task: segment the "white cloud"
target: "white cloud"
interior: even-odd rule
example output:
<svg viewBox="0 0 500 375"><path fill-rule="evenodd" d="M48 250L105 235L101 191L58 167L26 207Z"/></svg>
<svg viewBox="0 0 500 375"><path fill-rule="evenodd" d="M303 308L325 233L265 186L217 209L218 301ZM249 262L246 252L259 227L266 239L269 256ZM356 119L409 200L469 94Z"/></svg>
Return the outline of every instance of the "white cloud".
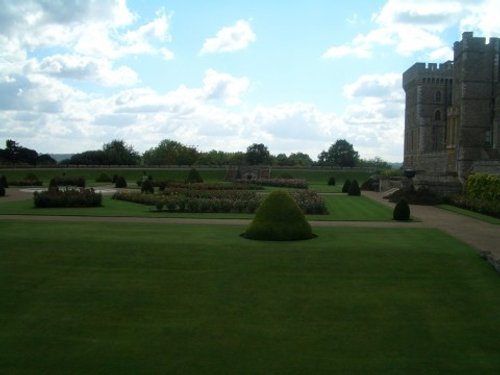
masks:
<svg viewBox="0 0 500 375"><path fill-rule="evenodd" d="M256 36L248 22L244 20L238 20L233 26L225 27L218 31L215 37L206 39L199 54L206 54L224 52L231 52L247 48L250 43L255 42Z"/></svg>
<svg viewBox="0 0 500 375"><path fill-rule="evenodd" d="M240 103L240 96L248 90L250 83L249 79L245 77L237 78L229 74L219 73L212 69L210 69L205 72L205 77L203 81L203 90L205 98L209 100L219 100L229 105L235 105Z"/></svg>
<svg viewBox="0 0 500 375"><path fill-rule="evenodd" d="M454 26L460 25L461 31L477 31L479 35L490 36L500 36L500 25L498 21L500 14L500 6L497 0L460 1L456 0L388 0L380 11L372 16L373 29L364 34L357 35L351 42L330 47L324 52L323 57L327 59L336 59L348 56L352 56L360 58L373 58L376 54L377 48L384 47L394 48L399 55L408 56L421 51L429 51L428 55L433 59L444 57L449 58L449 47L441 36L442 32Z"/></svg>
<svg viewBox="0 0 500 375"><path fill-rule="evenodd" d="M25 68L25 72L29 74L36 73L49 75L53 77L65 79L84 80L93 81L108 86L129 86L138 83L138 76L133 70L125 66L121 66L113 70L112 63L108 60L88 57L77 55L53 55L38 61L34 59L30 60Z"/></svg>

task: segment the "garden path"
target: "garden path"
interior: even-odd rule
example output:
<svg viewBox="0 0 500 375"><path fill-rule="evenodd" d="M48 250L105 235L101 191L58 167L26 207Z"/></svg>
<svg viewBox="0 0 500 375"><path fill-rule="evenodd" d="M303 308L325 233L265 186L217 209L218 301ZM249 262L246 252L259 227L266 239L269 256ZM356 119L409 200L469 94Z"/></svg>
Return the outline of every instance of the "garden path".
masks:
<svg viewBox="0 0 500 375"><path fill-rule="evenodd" d="M325 227L349 227L408 228L412 227L431 228L437 228L468 244L475 249L484 257L500 272L500 226L484 222L479 220L431 206L411 205L411 215L420 221L411 222L384 222L340 221L311 221L311 225ZM204 224L223 225L247 225L250 220L222 219L190 219L168 218L119 217L48 216L38 215L0 215L0 220L58 221L83 222L149 223L182 224L200 225ZM31 195L10 187L6 192L6 196L0 199L0 203L10 201L27 199ZM393 208L394 204L382 198L382 193L365 191L363 195Z"/></svg>

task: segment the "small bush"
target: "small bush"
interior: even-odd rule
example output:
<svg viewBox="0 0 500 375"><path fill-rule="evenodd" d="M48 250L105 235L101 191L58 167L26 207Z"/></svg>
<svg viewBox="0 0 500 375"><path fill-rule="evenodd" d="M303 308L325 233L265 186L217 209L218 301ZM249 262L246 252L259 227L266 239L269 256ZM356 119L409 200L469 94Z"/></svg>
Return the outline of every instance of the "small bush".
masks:
<svg viewBox="0 0 500 375"><path fill-rule="evenodd" d="M401 199L396 205L393 211L393 219L395 220L402 221L406 221L410 219L410 209L408 204L406 200L405 199Z"/></svg>
<svg viewBox="0 0 500 375"><path fill-rule="evenodd" d="M336 180L334 176L331 176L328 180L328 185L331 186L335 186L336 184Z"/></svg>
<svg viewBox="0 0 500 375"><path fill-rule="evenodd" d="M72 189L60 190L56 187L52 187L48 191L42 192L34 192L34 203L36 208L75 207L96 207L101 206L102 196L100 193L96 193L93 189L82 189L78 190Z"/></svg>
<svg viewBox="0 0 500 375"><path fill-rule="evenodd" d="M124 177L122 176L117 176L115 180L115 188L125 188L127 187L127 183Z"/></svg>
<svg viewBox="0 0 500 375"><path fill-rule="evenodd" d="M314 237L310 224L307 221L302 211L292 198L286 191L274 191L264 200L257 210L255 217L250 225L242 236L246 238L258 240L281 241L289 241L310 239Z"/></svg>
<svg viewBox="0 0 500 375"><path fill-rule="evenodd" d="M0 184L0 197L1 197L5 196L6 192L4 187Z"/></svg>
<svg viewBox="0 0 500 375"><path fill-rule="evenodd" d="M376 177L374 177L372 176L362 183L360 187L361 190L370 191L379 191L379 179Z"/></svg>
<svg viewBox="0 0 500 375"><path fill-rule="evenodd" d="M191 168L186 179L186 183L190 184L193 183L203 183L203 179L200 174L195 168Z"/></svg>
<svg viewBox="0 0 500 375"><path fill-rule="evenodd" d="M5 187L3 188L7 188L9 187L7 179L3 174L0 178L0 186Z"/></svg>
<svg viewBox="0 0 500 375"><path fill-rule="evenodd" d="M342 189L342 193L348 193L351 183L351 182L348 178L344 183Z"/></svg>
<svg viewBox="0 0 500 375"><path fill-rule="evenodd" d="M353 180L350 185L348 191L348 195L351 196L360 196L361 194L359 186L357 180Z"/></svg>
<svg viewBox="0 0 500 375"><path fill-rule="evenodd" d="M150 194L154 193L154 185L152 180L148 179L147 179L143 181L141 185L141 192L144 193L150 193ZM164 191L164 188L163 189Z"/></svg>
<svg viewBox="0 0 500 375"><path fill-rule="evenodd" d="M112 177L105 173L101 173L96 179L95 181L98 182L112 182Z"/></svg>

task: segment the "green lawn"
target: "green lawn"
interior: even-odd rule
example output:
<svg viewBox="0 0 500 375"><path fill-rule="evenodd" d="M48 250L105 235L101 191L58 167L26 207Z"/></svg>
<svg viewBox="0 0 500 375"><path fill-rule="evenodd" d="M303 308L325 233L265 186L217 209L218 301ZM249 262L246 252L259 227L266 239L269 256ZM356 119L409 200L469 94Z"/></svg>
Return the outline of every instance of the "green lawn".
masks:
<svg viewBox="0 0 500 375"><path fill-rule="evenodd" d="M151 225L72 223L0 222L2 245L0 249L0 373L47 374L201 373L222 374L283 374L378 373L383 374L436 373L491 374L500 372L500 285L498 274L469 247L437 230L423 229L390 229L314 228L319 238L294 243L256 242L238 237L244 228L236 226Z"/></svg>
<svg viewBox="0 0 500 375"><path fill-rule="evenodd" d="M55 215L110 216L166 217L197 218L224 218L228 219L233 218L244 219L253 217L253 215L245 214L194 214L180 213L156 212L154 207L122 201L113 200L109 196L104 198L103 203L103 207L85 208L34 208L32 199L22 201L8 202L0 203L0 214ZM343 194L341 195L327 195L325 197L330 214L326 215L307 215L308 219L313 220L324 220L373 221L381 221L392 220L392 209L363 196L359 197L351 197Z"/></svg>

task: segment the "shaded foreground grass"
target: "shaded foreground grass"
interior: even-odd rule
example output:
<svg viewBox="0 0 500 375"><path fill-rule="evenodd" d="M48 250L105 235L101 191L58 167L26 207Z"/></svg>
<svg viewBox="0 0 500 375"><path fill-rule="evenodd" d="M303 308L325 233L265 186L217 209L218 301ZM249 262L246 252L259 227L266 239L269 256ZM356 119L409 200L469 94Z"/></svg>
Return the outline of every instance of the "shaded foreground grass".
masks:
<svg viewBox="0 0 500 375"><path fill-rule="evenodd" d="M0 204L0 215L5 214L40 215L72 215L85 216L152 217L197 218L224 218L229 219L233 218L244 219L249 219L254 215L246 214L214 213L204 214L156 212L154 206L149 206L122 201L114 200L109 197L103 197L103 207L81 208L34 208L33 200L31 198L23 201L6 202ZM330 195L325 197L328 209L330 213L327 215L306 215L309 220L326 220L367 221L384 221L392 219L392 210L383 205L365 197L350 197L346 195Z"/></svg>
<svg viewBox="0 0 500 375"><path fill-rule="evenodd" d="M319 238L297 242L262 242L246 240L238 236L244 229L238 226L108 225L103 231L102 224L0 222L2 245L0 249L0 316L3 328L0 332L0 372L5 373L294 373L460 373L498 373L500 369L500 286L498 274L465 245L438 231L427 229L390 229L314 228Z"/></svg>
<svg viewBox="0 0 500 375"><path fill-rule="evenodd" d="M492 224L500 225L500 219L492 216L482 214L469 210L446 204L442 204L437 207L463 215L479 220Z"/></svg>

